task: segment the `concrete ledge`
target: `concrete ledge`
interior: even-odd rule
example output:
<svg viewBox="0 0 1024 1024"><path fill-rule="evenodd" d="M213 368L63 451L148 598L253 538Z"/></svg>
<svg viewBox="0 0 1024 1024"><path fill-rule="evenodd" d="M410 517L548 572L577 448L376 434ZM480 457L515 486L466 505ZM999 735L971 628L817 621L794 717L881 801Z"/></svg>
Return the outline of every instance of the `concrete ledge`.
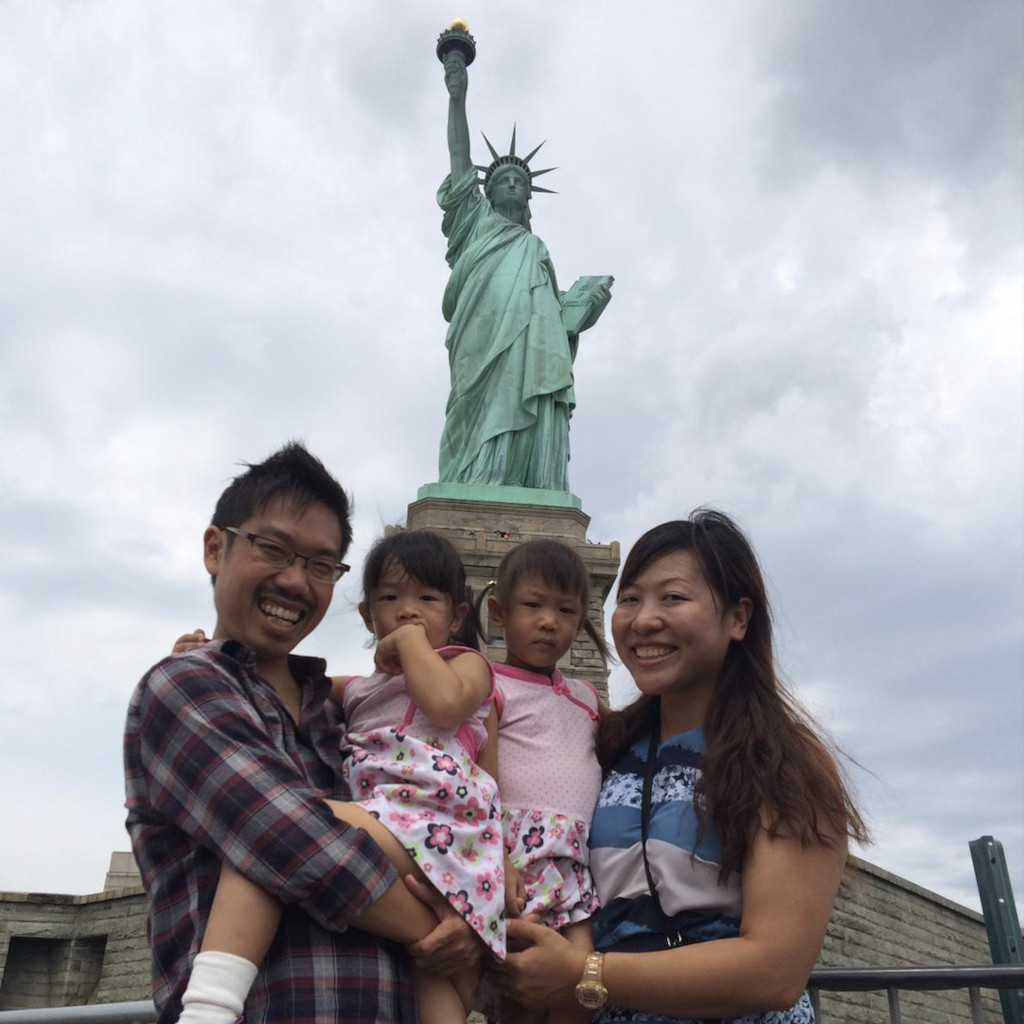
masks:
<svg viewBox="0 0 1024 1024"><path fill-rule="evenodd" d="M453 483L430 483L420 487L417 493L417 499L436 498L453 500L543 506L580 509L582 505L581 499L571 493L547 489L512 486L484 485L473 485Z"/></svg>
<svg viewBox="0 0 1024 1024"><path fill-rule="evenodd" d="M847 869L853 869L887 882L917 896L930 903L969 918L981 924L985 923L984 918L980 912L956 902L925 888L854 855L848 855Z"/></svg>
<svg viewBox="0 0 1024 1024"><path fill-rule="evenodd" d="M125 898L133 898L144 894L144 887L140 884L91 894L74 895L64 894L0 891L0 903L19 903L72 906L77 906Z"/></svg>

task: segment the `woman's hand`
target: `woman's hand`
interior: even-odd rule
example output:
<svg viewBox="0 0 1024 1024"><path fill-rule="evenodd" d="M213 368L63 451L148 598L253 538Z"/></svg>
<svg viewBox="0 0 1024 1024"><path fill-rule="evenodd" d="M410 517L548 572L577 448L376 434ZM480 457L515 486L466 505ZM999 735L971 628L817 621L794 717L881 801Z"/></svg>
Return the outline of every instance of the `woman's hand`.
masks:
<svg viewBox="0 0 1024 1024"><path fill-rule="evenodd" d="M582 976L586 961L586 951L575 946L557 932L530 918L507 921L509 955L504 963L494 966L491 970L497 980L499 991L526 1006L534 1008L569 1005L576 1006L574 989Z"/></svg>

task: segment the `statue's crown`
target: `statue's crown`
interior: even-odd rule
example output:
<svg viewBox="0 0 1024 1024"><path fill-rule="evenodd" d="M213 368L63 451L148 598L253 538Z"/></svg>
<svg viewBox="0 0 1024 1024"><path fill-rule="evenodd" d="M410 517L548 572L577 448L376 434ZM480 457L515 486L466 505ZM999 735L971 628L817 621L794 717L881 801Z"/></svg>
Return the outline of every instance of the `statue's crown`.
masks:
<svg viewBox="0 0 1024 1024"><path fill-rule="evenodd" d="M483 136L493 158L489 166L476 165L477 170L484 172L484 177L480 179L486 193L489 181L495 172L501 168L511 166L516 167L523 172L529 182L531 194L535 192L550 193L554 191L533 184L533 178L557 168L547 168L539 170L532 170L528 163L544 144L543 142L536 147L525 157L516 156L516 129L514 125L510 144L509 153L505 155L499 155L485 135Z"/></svg>

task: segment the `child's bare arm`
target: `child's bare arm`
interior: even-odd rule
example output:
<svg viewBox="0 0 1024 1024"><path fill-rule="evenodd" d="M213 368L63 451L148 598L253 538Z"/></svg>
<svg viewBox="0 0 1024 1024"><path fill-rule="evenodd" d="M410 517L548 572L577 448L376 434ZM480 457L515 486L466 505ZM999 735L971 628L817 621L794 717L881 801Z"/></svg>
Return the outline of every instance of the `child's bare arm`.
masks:
<svg viewBox="0 0 1024 1024"><path fill-rule="evenodd" d="M331 684L331 688L329 698L332 702L340 706L342 705L344 691L349 682L356 677L350 676L331 676L329 679Z"/></svg>
<svg viewBox="0 0 1024 1024"><path fill-rule="evenodd" d="M476 761L477 765L491 776L499 785L500 790L498 746L498 718L496 706L492 703L484 723L487 735L486 741L478 754Z"/></svg>
<svg viewBox="0 0 1024 1024"><path fill-rule="evenodd" d="M432 648L424 630L419 624L404 624L379 641L375 657L376 665L384 671L403 673L410 696L429 719L440 728L454 728L467 719L489 695L491 687L491 674L486 661L480 655L468 652L446 661Z"/></svg>

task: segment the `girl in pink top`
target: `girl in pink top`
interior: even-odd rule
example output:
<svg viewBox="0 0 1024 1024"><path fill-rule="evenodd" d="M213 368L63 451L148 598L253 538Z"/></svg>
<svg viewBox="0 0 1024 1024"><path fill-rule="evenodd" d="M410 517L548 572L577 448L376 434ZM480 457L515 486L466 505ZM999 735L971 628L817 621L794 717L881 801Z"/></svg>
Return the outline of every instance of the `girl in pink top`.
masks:
<svg viewBox="0 0 1024 1024"><path fill-rule="evenodd" d="M588 830L602 781L594 746L602 705L591 683L565 677L557 667L582 628L605 660L609 657L605 642L586 616L591 600L589 574L580 556L565 543L546 539L525 542L508 553L500 564L492 593L485 592L492 625L504 629L506 662L495 666L499 776L501 784L502 823L506 852L506 910L509 915L533 914L580 946L591 950L590 917L598 905L588 866ZM504 1002L500 1018L508 1023L589 1020L589 1015L532 1011Z"/></svg>

